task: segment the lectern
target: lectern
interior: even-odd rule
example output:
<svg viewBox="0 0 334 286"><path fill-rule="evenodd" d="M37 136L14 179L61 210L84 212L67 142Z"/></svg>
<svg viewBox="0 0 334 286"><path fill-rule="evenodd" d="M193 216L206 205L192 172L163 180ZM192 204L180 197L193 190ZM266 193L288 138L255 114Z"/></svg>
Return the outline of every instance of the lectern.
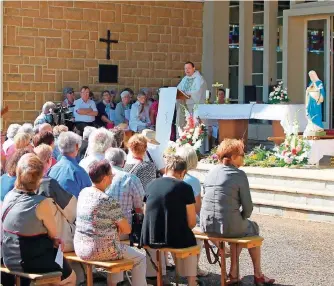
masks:
<svg viewBox="0 0 334 286"><path fill-rule="evenodd" d="M176 99L179 100L184 100L184 101L191 98L189 97L191 96L189 96L182 91L178 89L177 90L177 94Z"/></svg>

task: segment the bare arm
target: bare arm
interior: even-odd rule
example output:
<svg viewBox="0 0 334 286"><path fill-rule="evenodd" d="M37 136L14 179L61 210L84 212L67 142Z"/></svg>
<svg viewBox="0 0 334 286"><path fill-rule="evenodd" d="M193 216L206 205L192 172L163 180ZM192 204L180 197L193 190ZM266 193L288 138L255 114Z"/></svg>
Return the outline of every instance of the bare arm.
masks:
<svg viewBox="0 0 334 286"><path fill-rule="evenodd" d="M120 234L130 234L131 232L131 227L127 220L128 219L123 218L122 219L116 222L117 226L118 226L118 230Z"/></svg>
<svg viewBox="0 0 334 286"><path fill-rule="evenodd" d="M195 197L195 202L196 200L195 207L196 212L199 216L200 213L201 207L201 194L199 194L199 195Z"/></svg>
<svg viewBox="0 0 334 286"><path fill-rule="evenodd" d="M114 123L108 119L105 115L102 115L101 118L102 121L106 123Z"/></svg>
<svg viewBox="0 0 334 286"><path fill-rule="evenodd" d="M93 109L89 108L81 108L77 110L77 113L81 115L96 116L98 115L98 111L94 111Z"/></svg>
<svg viewBox="0 0 334 286"><path fill-rule="evenodd" d="M51 198L48 198L44 200L37 206L36 211L36 215L38 219L42 221L48 232L49 237L53 239L57 237L58 237L56 222L55 218L55 214L57 210Z"/></svg>
<svg viewBox="0 0 334 286"><path fill-rule="evenodd" d="M189 228L192 229L196 226L196 217L195 204L188 204L190 205L186 205L187 215L187 219Z"/></svg>

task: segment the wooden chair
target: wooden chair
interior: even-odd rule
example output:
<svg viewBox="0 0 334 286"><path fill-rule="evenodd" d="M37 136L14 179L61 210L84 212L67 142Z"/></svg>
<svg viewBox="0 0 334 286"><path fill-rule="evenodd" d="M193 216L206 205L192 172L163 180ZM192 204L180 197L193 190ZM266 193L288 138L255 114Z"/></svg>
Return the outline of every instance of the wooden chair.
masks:
<svg viewBox="0 0 334 286"><path fill-rule="evenodd" d="M77 256L74 252L70 252L68 253L64 253L64 256L67 260L81 263L85 265L86 269L86 281L87 286L93 286L93 276L92 269L93 271L93 266L99 267L105 269L108 273L108 280L110 279L110 275L114 273L117 273L130 270L133 268L134 263L133 261L129 259L125 259L112 261L89 261L83 260Z"/></svg>
<svg viewBox="0 0 334 286"><path fill-rule="evenodd" d="M12 271L7 268L3 265L1 265L0 270L1 268L1 272L6 273L12 275L14 275L15 279L15 284L16 286L20 286L21 278L25 278L31 280L31 286L44 285L46 285L52 283L60 283L62 273L60 272L54 272L38 274L27 273L16 271Z"/></svg>
<svg viewBox="0 0 334 286"><path fill-rule="evenodd" d="M200 254L200 247L196 245L191 247L178 249L172 248L164 248L154 249L147 246L142 247L147 250L147 249L154 250L156 251L157 271L157 286L163 286L162 269L161 257L161 253L165 252L169 252L173 254L176 259L177 258L182 259L186 258L190 256L196 256ZM122 241L120 242L127 245L131 245L129 240L124 240L126 241ZM178 278L178 274L176 270L176 286L177 285L179 285ZM177 270L177 260L175 259L175 264ZM136 244L133 246L137 246Z"/></svg>
<svg viewBox="0 0 334 286"><path fill-rule="evenodd" d="M196 239L202 240L211 241L218 246L220 254L221 262L221 285L223 286L227 285L226 278L226 272L225 249L225 243L235 244L237 249L237 253L240 248L246 248L248 249L261 246L264 239L262 237L258 236L251 237L233 238L214 237L209 235L205 233L198 232L197 230L193 231L195 235ZM237 263L237 276L239 279L239 258L237 255L236 259Z"/></svg>

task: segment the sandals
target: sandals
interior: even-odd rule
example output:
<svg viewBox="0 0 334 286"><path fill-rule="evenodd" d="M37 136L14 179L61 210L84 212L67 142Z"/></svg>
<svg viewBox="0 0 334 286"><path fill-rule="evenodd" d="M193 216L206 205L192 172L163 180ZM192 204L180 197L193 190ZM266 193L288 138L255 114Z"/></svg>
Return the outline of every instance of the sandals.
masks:
<svg viewBox="0 0 334 286"><path fill-rule="evenodd" d="M254 275L254 284L257 286L273 285L275 283L275 279L271 279L267 277L266 277L263 273L261 277L255 277Z"/></svg>
<svg viewBox="0 0 334 286"><path fill-rule="evenodd" d="M232 285L236 284L241 281L241 280L236 277L234 277L230 274L228 274L227 277L227 282L226 280L227 285Z"/></svg>

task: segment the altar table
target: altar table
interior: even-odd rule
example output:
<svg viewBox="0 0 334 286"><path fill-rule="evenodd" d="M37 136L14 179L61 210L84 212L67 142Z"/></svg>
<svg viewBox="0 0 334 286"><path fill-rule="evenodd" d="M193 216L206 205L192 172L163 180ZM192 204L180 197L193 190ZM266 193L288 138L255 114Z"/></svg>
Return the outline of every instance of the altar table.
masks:
<svg viewBox="0 0 334 286"><path fill-rule="evenodd" d="M217 125L219 125L219 141L223 140L223 138L230 138L243 139L247 140L248 134L248 120L252 119L269 120L273 121L272 127L273 129L273 136L277 137L284 136L284 129L291 133L292 129L293 121L297 119L299 126L299 132L303 132L307 124L307 121L304 104L200 104L195 111L195 116L200 118L205 121L210 120L218 120Z"/></svg>

